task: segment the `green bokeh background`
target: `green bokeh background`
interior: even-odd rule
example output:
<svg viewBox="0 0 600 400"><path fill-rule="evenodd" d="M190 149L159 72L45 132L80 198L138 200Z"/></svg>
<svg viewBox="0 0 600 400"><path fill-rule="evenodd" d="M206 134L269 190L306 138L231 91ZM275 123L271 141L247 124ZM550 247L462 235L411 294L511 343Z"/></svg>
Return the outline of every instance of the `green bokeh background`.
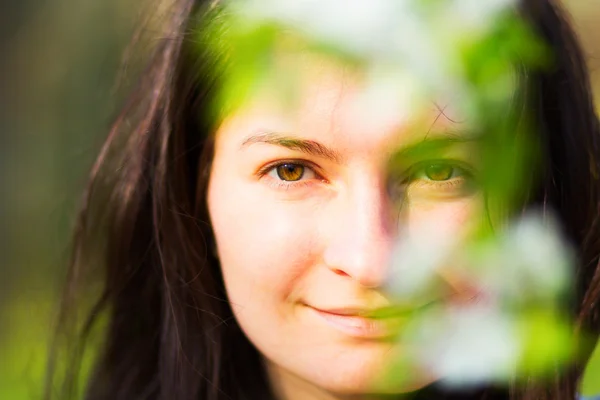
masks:
<svg viewBox="0 0 600 400"><path fill-rule="evenodd" d="M135 24L148 5L154 8L163 0L21 0L0 3L0 151L0 180L3 190L0 199L0 400L37 399L41 394L51 319L54 315L58 290L63 279L68 252L67 239L73 223L78 197L86 181L86 174L115 113L120 92L115 91L115 81L124 68L120 60ZM592 71L596 98L600 100L600 0L564 0L585 47ZM587 371L582 390L584 394L600 394L600 349L597 349ZM151 23L144 29L152 36L161 37L161 32Z"/></svg>

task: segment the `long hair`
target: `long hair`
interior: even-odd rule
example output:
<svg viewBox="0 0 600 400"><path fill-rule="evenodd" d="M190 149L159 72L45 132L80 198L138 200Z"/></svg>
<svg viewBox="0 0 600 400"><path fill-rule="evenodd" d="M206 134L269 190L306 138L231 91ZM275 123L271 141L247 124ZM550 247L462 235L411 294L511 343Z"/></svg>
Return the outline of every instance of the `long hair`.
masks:
<svg viewBox="0 0 600 400"><path fill-rule="evenodd" d="M212 6L203 0L175 0L169 12L168 36L158 42L136 87L114 124L91 171L73 238L73 251L59 319L57 339L71 330L69 368L61 386L57 386L58 340L51 353L46 400L58 391L60 400L74 398L78 392L77 384L82 355L95 326L100 324L103 338L86 384L85 399L93 400L169 399L174 400L273 399L258 353L243 335L228 304L206 206L206 192L213 151L213 133L217 125L210 113L219 83L213 59L195 43L194 26ZM570 26L553 0L524 0L521 5L522 14L553 51L553 69L528 73L527 84L531 90L538 134L545 151L542 186L531 202L553 208L577 252L577 295L571 313L577 329L594 334L599 333L598 301L600 297L600 273L597 267L600 252L599 129L582 52ZM532 381L488 398L538 399L574 399L578 381L589 355L589 348L577 362L545 382ZM72 320L93 292L84 285L89 278L101 281L99 293L80 324Z"/></svg>

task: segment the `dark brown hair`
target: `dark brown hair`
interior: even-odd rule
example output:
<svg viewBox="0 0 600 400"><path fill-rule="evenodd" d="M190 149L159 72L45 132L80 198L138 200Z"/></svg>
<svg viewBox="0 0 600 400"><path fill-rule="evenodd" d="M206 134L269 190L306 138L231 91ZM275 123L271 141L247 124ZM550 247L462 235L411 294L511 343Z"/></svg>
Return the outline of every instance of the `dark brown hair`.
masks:
<svg viewBox="0 0 600 400"><path fill-rule="evenodd" d="M53 347L46 398L74 399L82 355L94 327L101 322L102 341L84 392L87 400L169 399L173 400L272 399L259 355L238 327L226 298L207 211L205 195L212 154L212 136L217 124L209 113L219 82L213 57L198 42L193 30L212 6L205 0L175 0L168 13L167 36L156 44L145 71L110 132L93 167L74 235L73 254L60 315L58 339L71 328L69 366L63 385L57 386L58 340ZM544 147L543 184L530 203L554 208L570 241L575 244L579 261L576 273L577 293L571 312L578 331L599 333L598 302L600 294L600 273L597 267L600 250L599 192L598 171L600 154L598 121L594 111L584 59L573 32L553 0L522 0L521 12L553 51L554 63L550 70L528 72L527 84L532 93L537 130ZM487 397L537 400L574 398L578 381L590 351L586 348L579 361L543 383L532 380L523 385ZM93 294L83 282L89 279L101 281L99 296L86 313L87 317L80 325L72 319Z"/></svg>

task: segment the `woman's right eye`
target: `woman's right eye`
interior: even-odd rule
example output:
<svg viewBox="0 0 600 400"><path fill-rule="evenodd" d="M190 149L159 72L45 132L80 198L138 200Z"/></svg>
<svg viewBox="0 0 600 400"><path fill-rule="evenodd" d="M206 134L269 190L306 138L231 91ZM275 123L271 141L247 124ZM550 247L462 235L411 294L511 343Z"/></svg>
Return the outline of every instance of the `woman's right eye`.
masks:
<svg viewBox="0 0 600 400"><path fill-rule="evenodd" d="M303 180L317 179L317 175L312 168L304 164L297 162L284 162L282 163L271 166L266 174L272 178L282 182L289 182L290 184Z"/></svg>

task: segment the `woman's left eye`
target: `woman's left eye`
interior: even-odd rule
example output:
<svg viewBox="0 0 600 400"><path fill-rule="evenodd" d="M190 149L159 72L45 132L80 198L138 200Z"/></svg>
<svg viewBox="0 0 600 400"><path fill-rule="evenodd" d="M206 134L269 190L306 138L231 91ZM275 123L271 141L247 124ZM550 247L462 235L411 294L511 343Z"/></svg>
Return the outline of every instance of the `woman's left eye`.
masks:
<svg viewBox="0 0 600 400"><path fill-rule="evenodd" d="M442 194L445 196L458 196L469 193L473 186L474 175L471 168L458 161L455 162L447 160L434 161L436 160L416 164L403 173L401 178L397 179L390 178L390 185L388 190L392 198L396 200L402 200L409 192L413 196L436 196Z"/></svg>
<svg viewBox="0 0 600 400"><path fill-rule="evenodd" d="M412 176L412 179L423 179L434 182L441 182L464 176L467 173L464 169L452 164L439 162L437 163L429 163L420 167Z"/></svg>
<svg viewBox="0 0 600 400"><path fill-rule="evenodd" d="M394 185L394 192L401 191L410 187L420 191L425 190L428 192L442 190L446 192L473 188L475 174L473 168L460 161L444 160L432 160L416 164L403 174L403 178Z"/></svg>

